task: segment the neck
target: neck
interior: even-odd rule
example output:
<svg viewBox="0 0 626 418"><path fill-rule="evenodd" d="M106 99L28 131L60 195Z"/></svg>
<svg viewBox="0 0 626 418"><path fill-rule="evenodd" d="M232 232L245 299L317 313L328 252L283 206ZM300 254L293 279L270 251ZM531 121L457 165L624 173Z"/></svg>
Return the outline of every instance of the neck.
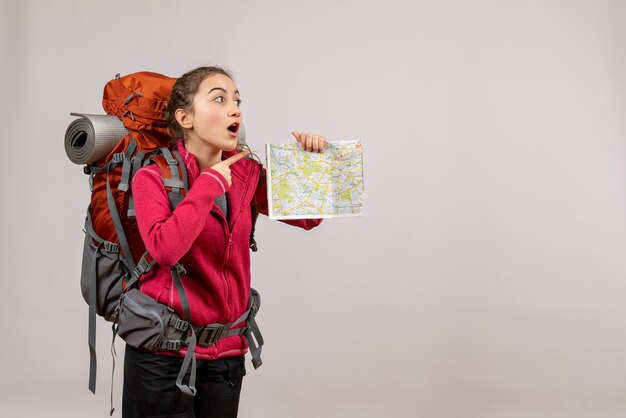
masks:
<svg viewBox="0 0 626 418"><path fill-rule="evenodd" d="M191 139L191 138L184 142L186 150L195 156L198 166L201 171L207 168L212 167L222 161L222 150L201 141Z"/></svg>

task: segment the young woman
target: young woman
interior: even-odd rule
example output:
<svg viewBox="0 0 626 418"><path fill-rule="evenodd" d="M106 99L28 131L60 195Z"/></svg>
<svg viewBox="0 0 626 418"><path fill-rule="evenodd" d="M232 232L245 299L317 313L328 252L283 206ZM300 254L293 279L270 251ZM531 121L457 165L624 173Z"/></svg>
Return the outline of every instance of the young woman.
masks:
<svg viewBox="0 0 626 418"><path fill-rule="evenodd" d="M132 182L138 228L146 246L158 265L141 280L139 289L158 301L172 307L182 319L183 313L179 296L172 279L170 268L180 261L187 272L182 278L190 309L191 323L196 326L232 323L247 310L250 287L250 264L251 200L256 193L261 213L267 214L267 199L263 184L258 182L263 167L253 159L245 158L250 151L237 151L238 130L243 126L240 94L232 77L220 67L201 67L184 74L174 85L167 108L173 143L183 157L189 178L189 189L183 201L172 211L161 176L160 169L153 165L140 169ZM123 397L123 417L236 417L242 381L245 372L244 361L247 345L244 336L233 336L221 339L209 347L195 346L197 360L196 395L192 397L181 392L175 384L186 351L153 353L126 346ZM305 151L320 152L324 149L325 138L315 134L292 132ZM322 221L309 219L286 222L309 230Z"/></svg>

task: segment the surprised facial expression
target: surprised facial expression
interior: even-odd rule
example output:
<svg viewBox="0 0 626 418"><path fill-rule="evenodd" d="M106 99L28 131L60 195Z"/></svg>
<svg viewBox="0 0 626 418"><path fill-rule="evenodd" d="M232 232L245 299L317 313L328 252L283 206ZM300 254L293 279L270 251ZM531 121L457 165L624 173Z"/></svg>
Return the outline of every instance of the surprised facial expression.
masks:
<svg viewBox="0 0 626 418"><path fill-rule="evenodd" d="M240 95L234 82L231 78L222 74L214 74L204 79L195 95L192 106L192 111L188 114L190 126L187 130L188 138L195 146L208 147L214 150L231 151L236 148L238 134L242 121L242 114L240 108Z"/></svg>

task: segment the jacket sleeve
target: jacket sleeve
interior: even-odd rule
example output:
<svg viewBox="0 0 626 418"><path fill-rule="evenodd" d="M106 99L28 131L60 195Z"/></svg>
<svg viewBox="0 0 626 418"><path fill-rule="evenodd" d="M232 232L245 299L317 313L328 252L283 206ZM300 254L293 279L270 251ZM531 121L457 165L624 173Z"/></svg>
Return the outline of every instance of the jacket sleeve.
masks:
<svg viewBox="0 0 626 418"><path fill-rule="evenodd" d="M255 198L257 202L259 213L268 216L268 203L267 196L266 173L265 167L263 167L261 173L260 181L257 187ZM279 220L281 222L294 226L309 230L319 225L324 219L294 219L292 220Z"/></svg>
<svg viewBox="0 0 626 418"><path fill-rule="evenodd" d="M166 267L170 267L174 265L187 253L202 230L214 204L214 198L226 192L229 186L223 176L213 169L205 169L199 176L180 204L172 212L160 172L153 165L140 169L134 177L132 184L136 216L139 231L148 251L159 265Z"/></svg>

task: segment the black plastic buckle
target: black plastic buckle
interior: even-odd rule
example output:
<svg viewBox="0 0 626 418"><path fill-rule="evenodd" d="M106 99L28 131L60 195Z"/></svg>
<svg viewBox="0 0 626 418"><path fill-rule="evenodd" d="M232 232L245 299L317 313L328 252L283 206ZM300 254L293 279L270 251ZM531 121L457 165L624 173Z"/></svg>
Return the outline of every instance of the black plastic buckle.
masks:
<svg viewBox="0 0 626 418"><path fill-rule="evenodd" d="M106 252L118 254L119 252L119 244L111 243L113 242L104 241L103 245Z"/></svg>
<svg viewBox="0 0 626 418"><path fill-rule="evenodd" d="M182 346L181 341L177 341L167 340L162 342L162 349L168 351L176 351L180 350L181 346Z"/></svg>
<svg viewBox="0 0 626 418"><path fill-rule="evenodd" d="M142 257L139 262L136 268L132 271L131 275L138 278L149 270L149 264L146 260L146 259Z"/></svg>
<svg viewBox="0 0 626 418"><path fill-rule="evenodd" d="M179 331L186 331L189 327L189 323L181 319L172 316L170 320L170 325L175 329Z"/></svg>
<svg viewBox="0 0 626 418"><path fill-rule="evenodd" d="M207 325L201 329L198 336L198 340L197 344L203 347L207 347L211 346L217 342L220 338L224 330L224 325Z"/></svg>

